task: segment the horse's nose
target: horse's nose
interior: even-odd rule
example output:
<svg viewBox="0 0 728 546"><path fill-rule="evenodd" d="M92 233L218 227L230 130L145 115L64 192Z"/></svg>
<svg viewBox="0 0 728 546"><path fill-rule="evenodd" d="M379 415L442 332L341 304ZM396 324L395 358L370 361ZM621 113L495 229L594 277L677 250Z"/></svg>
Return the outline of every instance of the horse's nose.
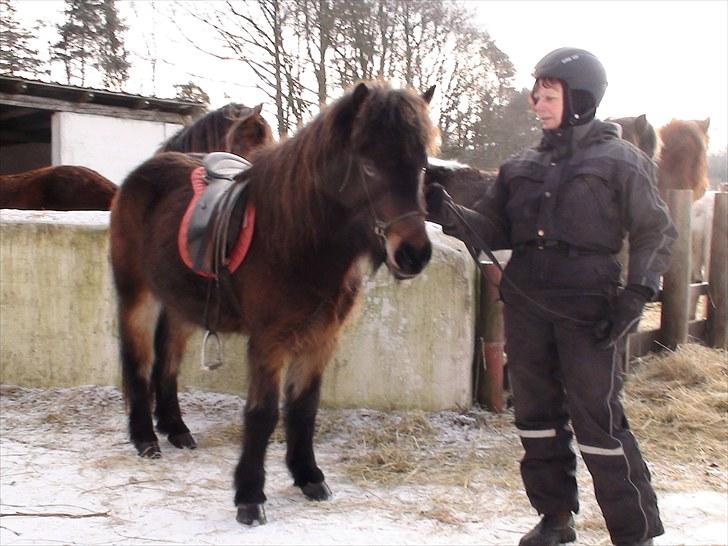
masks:
<svg viewBox="0 0 728 546"><path fill-rule="evenodd" d="M431 244L428 240L424 245L417 247L407 242L400 245L395 254L395 261L401 274L405 277L410 277L419 274L430 260L432 251Z"/></svg>

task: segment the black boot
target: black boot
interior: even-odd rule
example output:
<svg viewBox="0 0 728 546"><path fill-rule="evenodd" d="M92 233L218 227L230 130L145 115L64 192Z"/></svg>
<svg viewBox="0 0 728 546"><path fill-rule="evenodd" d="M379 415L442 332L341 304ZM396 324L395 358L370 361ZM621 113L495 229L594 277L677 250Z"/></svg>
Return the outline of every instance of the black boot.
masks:
<svg viewBox="0 0 728 546"><path fill-rule="evenodd" d="M618 542L617 541L616 546L653 546L654 544L653 540L654 539L650 538L644 541L630 542Z"/></svg>
<svg viewBox="0 0 728 546"><path fill-rule="evenodd" d="M567 513L551 514L545 514L534 528L521 538L518 546L557 546L560 544L576 541L576 536L575 527L572 513L568 512Z"/></svg>

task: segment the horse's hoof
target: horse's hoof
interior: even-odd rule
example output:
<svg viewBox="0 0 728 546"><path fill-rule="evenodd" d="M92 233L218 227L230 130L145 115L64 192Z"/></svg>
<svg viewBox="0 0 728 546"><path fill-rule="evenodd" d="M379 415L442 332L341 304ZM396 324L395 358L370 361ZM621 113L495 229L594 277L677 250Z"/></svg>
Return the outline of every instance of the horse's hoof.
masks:
<svg viewBox="0 0 728 546"><path fill-rule="evenodd" d="M237 505L237 514L236 519L239 523L250 526L257 524L262 525L266 523L267 521L263 503L243 503Z"/></svg>
<svg viewBox="0 0 728 546"><path fill-rule="evenodd" d="M303 493L308 499L319 501L328 500L332 495L331 491L325 481L318 483L309 483L300 487Z"/></svg>
<svg viewBox="0 0 728 546"><path fill-rule="evenodd" d="M175 447L181 449L187 448L188 449L196 449L197 445L192 435L188 432L174 435L168 435L168 439L171 444Z"/></svg>
<svg viewBox="0 0 728 546"><path fill-rule="evenodd" d="M161 458L161 451L158 442L153 441L151 442L141 442L137 444L137 448L139 456L143 458L147 458L156 459Z"/></svg>

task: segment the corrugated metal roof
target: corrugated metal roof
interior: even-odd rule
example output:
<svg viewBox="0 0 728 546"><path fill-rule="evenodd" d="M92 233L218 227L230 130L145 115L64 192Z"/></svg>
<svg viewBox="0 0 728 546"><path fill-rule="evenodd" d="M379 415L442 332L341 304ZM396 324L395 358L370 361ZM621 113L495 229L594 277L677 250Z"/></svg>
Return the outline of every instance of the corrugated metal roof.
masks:
<svg viewBox="0 0 728 546"><path fill-rule="evenodd" d="M51 117L54 112L71 112L112 117L181 124L185 125L206 111L205 105L201 103L175 99L165 99L112 91L46 82L4 75L0 75L0 146L51 141Z"/></svg>
<svg viewBox="0 0 728 546"><path fill-rule="evenodd" d="M90 104L136 110L142 110L174 113L182 115L194 115L205 108L205 104L177 99L165 99L99 89L54 83L50 83L10 76L0 75L0 93L19 97L26 96L46 98L80 104Z"/></svg>

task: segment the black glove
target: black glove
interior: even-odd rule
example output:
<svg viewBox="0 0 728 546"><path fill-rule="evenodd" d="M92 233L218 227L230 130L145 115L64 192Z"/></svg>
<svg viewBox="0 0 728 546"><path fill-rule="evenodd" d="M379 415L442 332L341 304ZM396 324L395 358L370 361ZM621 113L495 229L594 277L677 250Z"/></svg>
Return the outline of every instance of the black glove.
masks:
<svg viewBox="0 0 728 546"><path fill-rule="evenodd" d="M597 341L596 346L598 350L605 350L612 347L629 332L636 327L641 317L645 303L652 298L653 293L650 288L636 284L628 286L618 295L607 316L596 324L594 328L594 335Z"/></svg>
<svg viewBox="0 0 728 546"><path fill-rule="evenodd" d="M446 227L452 223L452 214L450 208L446 203L452 203L452 198L444 188L444 187L437 183L433 183L425 186L425 197L428 214L426 219Z"/></svg>

